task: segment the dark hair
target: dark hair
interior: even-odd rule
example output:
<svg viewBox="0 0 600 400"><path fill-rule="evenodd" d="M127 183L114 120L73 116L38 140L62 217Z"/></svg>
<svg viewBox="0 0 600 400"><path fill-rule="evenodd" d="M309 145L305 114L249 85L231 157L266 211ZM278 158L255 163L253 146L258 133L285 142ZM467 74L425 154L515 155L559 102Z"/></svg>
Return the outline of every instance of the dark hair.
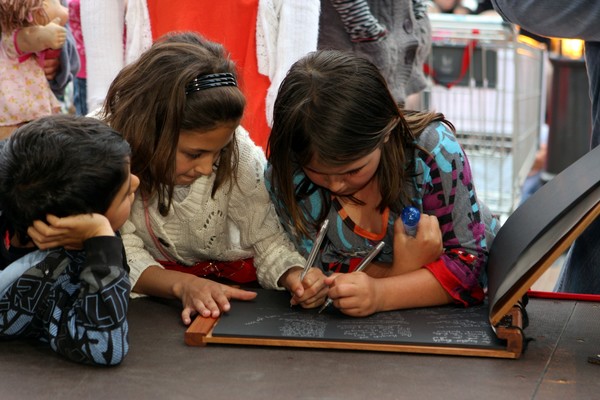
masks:
<svg viewBox="0 0 600 400"><path fill-rule="evenodd" d="M101 121L91 118L62 115L54 115L33 121L16 129L0 148L0 209L11 233L16 233L23 244L28 241L26 230L36 220L45 220L47 214L53 214L59 217L87 213L105 213L129 175L130 147L121 135Z"/></svg>
<svg viewBox="0 0 600 400"><path fill-rule="evenodd" d="M209 131L225 123L238 122L242 117L246 100L237 86L226 86L191 92L186 95L185 88L197 76L226 72L236 75L235 65L228 57L221 45L209 41L194 33L170 33L160 39L135 62L125 67L111 84L104 105L103 116L110 125L122 133L132 146L132 173L140 178L140 191L144 197L158 196L159 211L166 216L171 205L175 180L175 162L180 130ZM217 189L231 178L236 179L237 150L236 141L232 140L221 156L212 193L213 197Z"/></svg>
<svg viewBox="0 0 600 400"><path fill-rule="evenodd" d="M397 211L410 201L407 184L411 176L416 139L429 123L437 120L445 121L442 114L407 112L403 113L391 94L383 77L375 66L369 61L349 53L332 50L323 50L309 54L294 64L281 84L274 106L273 127L269 138L267 150L272 172L273 189L288 211L297 230L306 234L308 223L299 209L298 201L318 189L325 205L330 203L329 194L322 188L316 187L306 177L296 188L292 178L300 169L315 157L325 163L334 166L344 165L367 155L379 147L383 153L376 174L379 182L382 199L378 206L381 211L387 207ZM317 220L317 225L324 219L329 207L325 206Z"/></svg>

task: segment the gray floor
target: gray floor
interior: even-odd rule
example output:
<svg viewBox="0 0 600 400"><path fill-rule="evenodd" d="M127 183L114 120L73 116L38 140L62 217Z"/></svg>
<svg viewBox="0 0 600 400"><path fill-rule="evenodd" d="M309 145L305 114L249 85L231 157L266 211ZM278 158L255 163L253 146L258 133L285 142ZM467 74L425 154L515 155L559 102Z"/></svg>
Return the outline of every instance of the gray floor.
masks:
<svg viewBox="0 0 600 400"><path fill-rule="evenodd" d="M61 359L42 344L20 341L0 342L0 396L1 400L24 399L247 399L427 399L504 400L508 398L552 400L597 398L600 391L600 365L589 363L586 358L600 350L600 308L597 303L532 299L527 307L531 324L524 332L531 340L526 351L519 360L335 350L322 350L216 345L201 347L187 347L183 339L185 328L180 322L178 304L145 299L132 300L129 314L131 351L122 365L114 368L101 368L78 365Z"/></svg>

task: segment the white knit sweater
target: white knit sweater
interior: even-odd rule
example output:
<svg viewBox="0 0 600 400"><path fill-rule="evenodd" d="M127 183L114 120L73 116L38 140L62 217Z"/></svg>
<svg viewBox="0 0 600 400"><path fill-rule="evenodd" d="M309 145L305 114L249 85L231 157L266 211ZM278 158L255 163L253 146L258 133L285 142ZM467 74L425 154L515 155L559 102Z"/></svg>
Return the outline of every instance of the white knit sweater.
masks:
<svg viewBox="0 0 600 400"><path fill-rule="evenodd" d="M157 209L157 199L149 201L148 217L154 234L164 244L163 248L172 258L187 266L203 260L236 260L253 256L259 282L264 288L279 288L277 283L282 274L293 266L304 266L305 260L295 249L281 226L264 184L263 172L266 160L262 149L254 144L245 130L241 127L235 132L239 153L238 185L223 185L211 199L211 191L215 176L201 177L188 187L176 187L177 192L188 192L179 201L175 201L166 217L161 216ZM126 251L132 285L136 283L143 271L150 266L159 264L156 259L165 259L155 245L146 227L145 216L142 199L137 195L129 218L121 232Z"/></svg>

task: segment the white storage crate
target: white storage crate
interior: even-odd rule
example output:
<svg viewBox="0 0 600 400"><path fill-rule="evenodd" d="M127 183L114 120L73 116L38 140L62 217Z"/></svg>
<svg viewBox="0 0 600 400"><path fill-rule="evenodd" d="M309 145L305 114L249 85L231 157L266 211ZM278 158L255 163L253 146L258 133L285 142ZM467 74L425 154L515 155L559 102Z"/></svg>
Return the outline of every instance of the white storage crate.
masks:
<svg viewBox="0 0 600 400"><path fill-rule="evenodd" d="M533 41L526 41L519 37L514 27L495 17L431 14L432 34L432 51L426 67L431 83L423 94L423 108L441 112L456 126L458 138L469 158L478 195L494 212L505 218L518 206L521 187L533 163L545 111L544 61L546 56L545 48Z"/></svg>

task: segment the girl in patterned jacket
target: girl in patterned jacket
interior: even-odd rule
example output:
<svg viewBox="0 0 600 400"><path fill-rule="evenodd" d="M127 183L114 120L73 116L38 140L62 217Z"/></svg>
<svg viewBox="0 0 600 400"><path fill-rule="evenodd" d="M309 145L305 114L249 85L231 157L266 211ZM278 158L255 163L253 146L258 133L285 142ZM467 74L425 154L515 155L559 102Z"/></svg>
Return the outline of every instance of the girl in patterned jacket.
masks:
<svg viewBox="0 0 600 400"><path fill-rule="evenodd" d="M294 293L292 301L305 307L315 307L322 304L326 294L333 300L333 305L349 316L364 316L380 311L455 303L467 306L480 303L484 298L485 269L489 249L499 225L488 209L477 197L467 157L457 142L453 126L439 113L406 111L399 108L378 69L367 60L342 52L330 50L312 53L294 64L281 85L274 107L274 121L268 148L267 184L281 219L300 252L306 256L312 248L316 232L326 218L330 222L316 261L320 273L308 274L300 281L301 268L291 268L281 279L282 284ZM400 216L405 206L413 206L422 211L415 238L406 233ZM386 245L365 272L352 273L359 261L381 240Z"/></svg>

